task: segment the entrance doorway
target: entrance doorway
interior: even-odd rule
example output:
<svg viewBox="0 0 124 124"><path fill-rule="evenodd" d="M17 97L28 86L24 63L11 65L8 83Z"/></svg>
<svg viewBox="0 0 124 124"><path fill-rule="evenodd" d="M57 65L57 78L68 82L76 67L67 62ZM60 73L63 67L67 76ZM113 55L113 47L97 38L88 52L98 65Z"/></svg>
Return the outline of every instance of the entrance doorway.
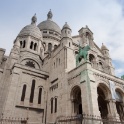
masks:
<svg viewBox="0 0 124 124"><path fill-rule="evenodd" d="M100 87L97 88L98 100L98 105L101 116L102 119L107 119L108 112L107 105L107 101L105 99L105 95L103 91Z"/></svg>
<svg viewBox="0 0 124 124"><path fill-rule="evenodd" d="M81 90L79 86L75 86L72 90L71 94L72 104L72 108L73 112L75 115L82 114L83 113L82 108L82 103L81 94Z"/></svg>
<svg viewBox="0 0 124 124"><path fill-rule="evenodd" d="M119 115L121 121L124 121L124 115L123 102L123 98L121 93L117 90L116 91L117 98L116 103L116 108Z"/></svg>

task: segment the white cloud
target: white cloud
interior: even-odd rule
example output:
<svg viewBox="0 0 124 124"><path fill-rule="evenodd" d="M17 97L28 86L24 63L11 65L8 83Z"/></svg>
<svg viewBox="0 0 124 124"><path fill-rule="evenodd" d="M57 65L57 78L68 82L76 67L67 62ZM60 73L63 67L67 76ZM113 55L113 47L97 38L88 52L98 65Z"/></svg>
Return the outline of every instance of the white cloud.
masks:
<svg viewBox="0 0 124 124"><path fill-rule="evenodd" d="M124 70L120 68L119 68L115 70L115 74L118 75L122 76L124 72Z"/></svg>

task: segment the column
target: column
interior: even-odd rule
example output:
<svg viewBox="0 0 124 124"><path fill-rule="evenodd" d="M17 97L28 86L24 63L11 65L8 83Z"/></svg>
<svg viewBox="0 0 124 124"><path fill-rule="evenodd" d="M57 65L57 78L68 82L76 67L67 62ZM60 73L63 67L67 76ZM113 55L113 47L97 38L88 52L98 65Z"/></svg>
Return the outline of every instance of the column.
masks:
<svg viewBox="0 0 124 124"><path fill-rule="evenodd" d="M121 120L119 118L119 114L117 113L116 104L116 100L111 99L107 101L109 101L110 112L111 114L111 118L114 119Z"/></svg>

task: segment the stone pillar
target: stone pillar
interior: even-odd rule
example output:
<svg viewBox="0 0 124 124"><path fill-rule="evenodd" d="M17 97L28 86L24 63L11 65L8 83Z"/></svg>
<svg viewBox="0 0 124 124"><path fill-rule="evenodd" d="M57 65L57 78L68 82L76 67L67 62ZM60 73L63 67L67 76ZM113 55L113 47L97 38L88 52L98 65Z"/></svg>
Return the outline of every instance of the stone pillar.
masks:
<svg viewBox="0 0 124 124"><path fill-rule="evenodd" d="M111 111L110 106L108 101L107 106L108 114L108 118L111 118L112 114L111 116Z"/></svg>
<svg viewBox="0 0 124 124"><path fill-rule="evenodd" d="M119 120L119 114L117 112L116 105L116 101L112 99L110 99L109 101L108 99L110 109L110 113L111 113L109 117L111 119L115 119Z"/></svg>
<svg viewBox="0 0 124 124"><path fill-rule="evenodd" d="M31 40L30 37L27 38L26 49L30 49Z"/></svg>

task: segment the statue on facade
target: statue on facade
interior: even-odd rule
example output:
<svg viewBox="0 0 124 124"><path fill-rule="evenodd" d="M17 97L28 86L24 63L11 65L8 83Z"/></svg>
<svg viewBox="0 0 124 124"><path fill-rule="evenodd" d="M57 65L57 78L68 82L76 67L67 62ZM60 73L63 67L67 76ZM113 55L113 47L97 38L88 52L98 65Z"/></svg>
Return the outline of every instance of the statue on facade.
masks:
<svg viewBox="0 0 124 124"><path fill-rule="evenodd" d="M88 51L90 50L90 46L88 45L83 48L79 45L79 52L77 56L76 57L76 65L78 65L82 59L83 57L86 62L87 60Z"/></svg>

